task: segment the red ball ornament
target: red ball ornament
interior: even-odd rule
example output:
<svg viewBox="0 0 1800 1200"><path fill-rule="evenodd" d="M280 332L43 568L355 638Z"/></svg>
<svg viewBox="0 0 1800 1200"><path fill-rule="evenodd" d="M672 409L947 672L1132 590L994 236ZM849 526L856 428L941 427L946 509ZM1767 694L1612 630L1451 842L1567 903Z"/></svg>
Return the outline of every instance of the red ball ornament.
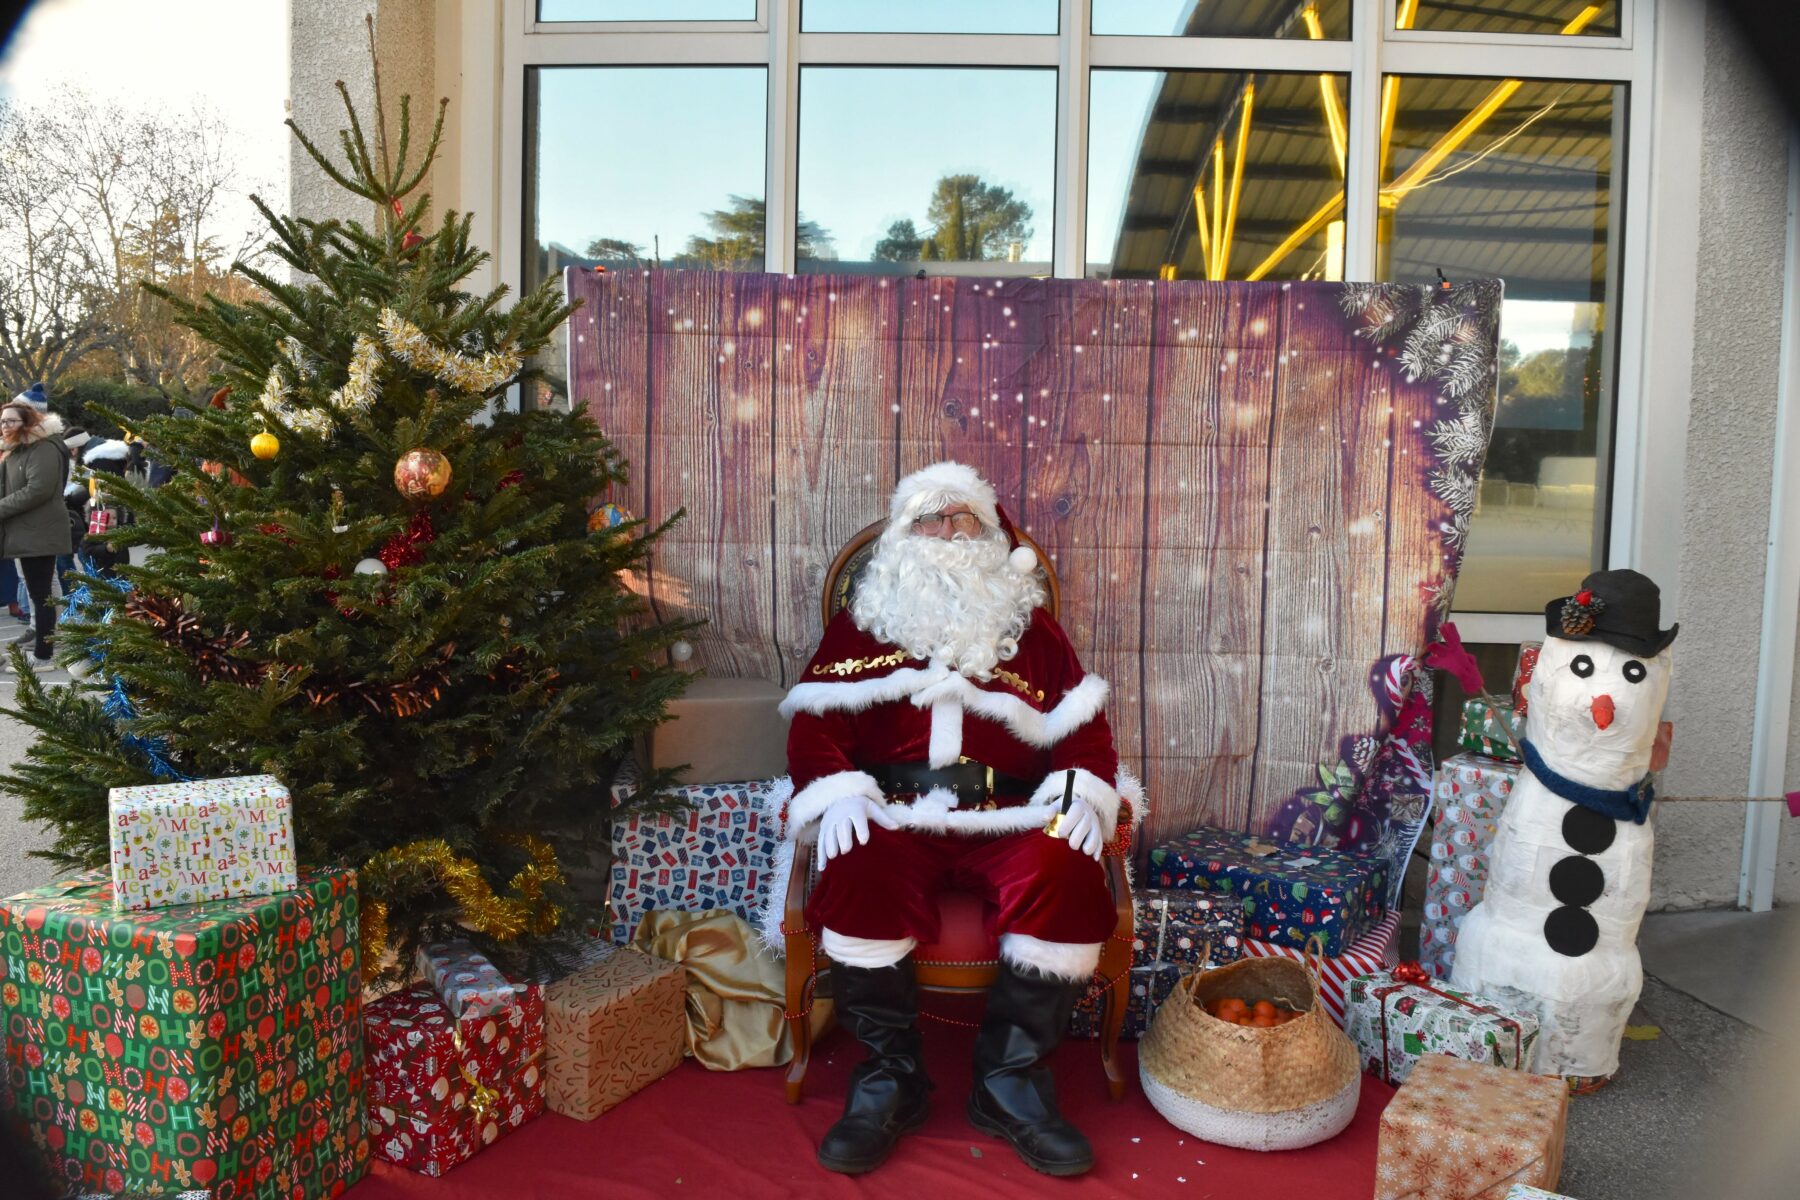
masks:
<svg viewBox="0 0 1800 1200"><path fill-rule="evenodd" d="M212 529L200 535L200 543L208 548L222 548L230 546L235 539L229 531L223 529L216 519Z"/></svg>
<svg viewBox="0 0 1800 1200"><path fill-rule="evenodd" d="M402 241L402 253L410 252L423 243L424 239L409 229L404 235Z"/></svg>

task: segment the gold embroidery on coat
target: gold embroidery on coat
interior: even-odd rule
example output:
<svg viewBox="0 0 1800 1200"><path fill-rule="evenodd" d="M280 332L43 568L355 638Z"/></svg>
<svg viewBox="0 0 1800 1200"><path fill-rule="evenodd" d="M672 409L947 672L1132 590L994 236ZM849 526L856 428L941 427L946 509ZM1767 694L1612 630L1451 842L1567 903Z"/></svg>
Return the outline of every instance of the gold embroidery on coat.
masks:
<svg viewBox="0 0 1800 1200"><path fill-rule="evenodd" d="M815 675L829 675L846 676L883 667L898 666L909 657L904 651L896 651L887 655L863 659L849 659L827 664L816 665L811 668L811 673Z"/></svg>
<svg viewBox="0 0 1800 1200"><path fill-rule="evenodd" d="M996 669L994 673L996 677L1004 681L1027 697L1032 698L1039 702L1044 700L1045 694L1042 689L1032 689L1028 682L1016 673L1003 669Z"/></svg>

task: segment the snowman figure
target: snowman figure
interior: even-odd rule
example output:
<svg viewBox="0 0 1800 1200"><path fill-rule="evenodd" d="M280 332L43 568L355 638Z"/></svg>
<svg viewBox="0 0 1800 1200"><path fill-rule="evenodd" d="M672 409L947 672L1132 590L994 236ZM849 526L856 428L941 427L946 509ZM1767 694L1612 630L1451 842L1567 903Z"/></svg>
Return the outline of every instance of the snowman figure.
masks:
<svg viewBox="0 0 1800 1200"><path fill-rule="evenodd" d="M1529 717L1521 749L1525 764L1497 827L1484 899L1467 915L1458 934L1451 984L1536 1013L1541 1029L1529 1070L1550 1076L1603 1077L1616 1072L1623 1029L1642 989L1642 969L1635 941L1649 895L1654 842L1650 762L1671 675L1670 646L1680 626L1660 631L1660 589L1634 570L1591 573L1576 594L1546 605L1547 637L1527 689Z"/></svg>

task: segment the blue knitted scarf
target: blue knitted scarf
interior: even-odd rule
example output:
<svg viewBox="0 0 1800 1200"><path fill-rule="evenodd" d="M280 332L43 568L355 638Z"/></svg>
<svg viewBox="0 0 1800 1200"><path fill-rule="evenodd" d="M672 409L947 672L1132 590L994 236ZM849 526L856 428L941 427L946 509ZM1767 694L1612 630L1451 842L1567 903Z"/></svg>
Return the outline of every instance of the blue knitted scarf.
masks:
<svg viewBox="0 0 1800 1200"><path fill-rule="evenodd" d="M1612 790L1592 787L1566 777L1548 767L1530 740L1522 740L1521 749L1527 767L1551 792L1568 801L1617 820L1629 820L1636 824L1644 825L1654 794L1652 779L1648 774L1637 784L1624 790Z"/></svg>

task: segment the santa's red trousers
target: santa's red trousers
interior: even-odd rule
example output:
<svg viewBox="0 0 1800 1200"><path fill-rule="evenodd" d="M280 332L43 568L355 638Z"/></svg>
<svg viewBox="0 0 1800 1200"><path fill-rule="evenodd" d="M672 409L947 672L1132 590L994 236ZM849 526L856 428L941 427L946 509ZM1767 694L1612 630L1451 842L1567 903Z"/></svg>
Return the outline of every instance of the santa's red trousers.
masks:
<svg viewBox="0 0 1800 1200"><path fill-rule="evenodd" d="M1105 941L1116 928L1116 911L1101 863L1038 828L988 837L886 829L872 824L869 841L831 860L823 869L806 906L809 925L854 938L886 940L910 936L922 944L936 943L939 933L938 893L946 888L971 892L984 900L991 935L1022 934L1050 942L1089 944Z"/></svg>

